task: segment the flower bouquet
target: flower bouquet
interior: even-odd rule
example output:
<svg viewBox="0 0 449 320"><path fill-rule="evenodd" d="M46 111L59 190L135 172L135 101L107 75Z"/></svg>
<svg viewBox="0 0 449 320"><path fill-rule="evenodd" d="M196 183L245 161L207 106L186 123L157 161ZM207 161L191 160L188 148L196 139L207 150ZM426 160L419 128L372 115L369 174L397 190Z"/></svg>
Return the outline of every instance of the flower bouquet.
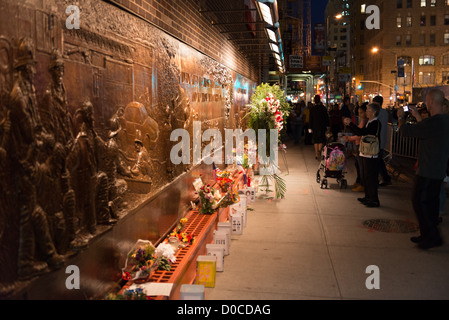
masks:
<svg viewBox="0 0 449 320"><path fill-rule="evenodd" d="M150 241L142 240L138 240L128 254L125 264L125 268L122 269L122 278L127 281L130 280L142 280L147 278L156 270L171 270L171 264L176 261L175 252L171 245L164 243L159 244L156 249Z"/></svg>
<svg viewBox="0 0 449 320"><path fill-rule="evenodd" d="M122 278L125 280L137 280L146 278L157 268L157 264L154 255L156 249L153 244L149 241L145 240L138 240L128 254L125 262L125 266L122 270Z"/></svg>
<svg viewBox="0 0 449 320"><path fill-rule="evenodd" d="M198 194L200 202L200 207L199 212L202 214L212 214L219 208L219 204L217 199L216 196L216 190L212 187L209 185L205 185L207 186L202 186L198 192Z"/></svg>
<svg viewBox="0 0 449 320"><path fill-rule="evenodd" d="M221 171L217 172L217 182L219 185L223 193L229 192L228 191L232 185L233 179L232 181L231 174L231 173L227 171Z"/></svg>
<svg viewBox="0 0 449 320"><path fill-rule="evenodd" d="M171 264L175 263L176 262L175 251L173 247L169 244L165 243L160 243L156 249L155 252L155 257L158 263L158 270L163 270L170 271L171 269Z"/></svg>
<svg viewBox="0 0 449 320"><path fill-rule="evenodd" d="M181 218L179 222L175 230L177 230L174 232L178 233L183 229L188 220L187 218Z"/></svg>

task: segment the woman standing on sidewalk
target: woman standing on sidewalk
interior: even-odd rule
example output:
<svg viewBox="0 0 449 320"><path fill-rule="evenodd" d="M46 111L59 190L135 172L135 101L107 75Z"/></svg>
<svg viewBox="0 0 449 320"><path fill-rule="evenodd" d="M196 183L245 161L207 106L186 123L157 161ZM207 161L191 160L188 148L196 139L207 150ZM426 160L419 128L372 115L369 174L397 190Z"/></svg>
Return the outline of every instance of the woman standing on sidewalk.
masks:
<svg viewBox="0 0 449 320"><path fill-rule="evenodd" d="M362 192L365 190L361 180L360 163L359 149L360 141L361 137L357 135L351 136L343 136L346 142L353 142L356 147L354 151L356 153L355 158L355 164L357 176L352 191L357 192ZM368 103L364 103L358 110L359 118L359 123L358 127L361 129L366 126L368 120L366 114L367 107Z"/></svg>
<svg viewBox="0 0 449 320"><path fill-rule="evenodd" d="M361 152L359 152L361 180L362 184L365 188L365 198L358 198L359 201L368 207L380 207L380 202L378 196L378 176L379 172L378 159L378 155L370 156L372 155L366 155ZM359 136L372 135L378 136L380 141L379 133L381 128L380 122L377 118L380 111L380 106L376 103L368 104L366 113L368 121L365 127L360 128L354 124L350 118L344 118L344 124L350 128L354 134Z"/></svg>

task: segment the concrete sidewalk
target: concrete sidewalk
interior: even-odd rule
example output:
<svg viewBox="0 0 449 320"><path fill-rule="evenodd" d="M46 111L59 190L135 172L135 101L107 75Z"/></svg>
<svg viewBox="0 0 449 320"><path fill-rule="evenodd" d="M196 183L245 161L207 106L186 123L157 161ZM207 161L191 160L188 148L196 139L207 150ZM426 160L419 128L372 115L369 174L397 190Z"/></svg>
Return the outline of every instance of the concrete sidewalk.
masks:
<svg viewBox="0 0 449 320"><path fill-rule="evenodd" d="M261 198L249 206L255 211L248 211L247 225L242 236L232 236L230 255L225 257L224 272L217 272L216 288L206 288L205 296L206 300L270 300L351 299L449 299L449 219L445 219L439 228L446 242L443 246L425 251L418 248L409 240L416 232L409 233L388 231L377 231L376 227L365 227L364 222L371 219L398 220L405 222L406 227L415 226L416 222L411 204L411 184L393 180L393 185L379 189L381 208L367 208L356 200L362 194L352 192L350 187L344 191L340 189L335 179L329 179L329 189L322 190L316 180L319 163L314 157L313 146L297 146L289 145L287 151L289 174L284 170L282 175L288 184L286 198L282 200L269 200ZM380 289L367 290L366 281L370 274L366 273L367 266L376 265L380 271ZM355 180L355 166L350 159L346 177L350 186ZM279 161L281 169L286 169L280 156Z"/></svg>

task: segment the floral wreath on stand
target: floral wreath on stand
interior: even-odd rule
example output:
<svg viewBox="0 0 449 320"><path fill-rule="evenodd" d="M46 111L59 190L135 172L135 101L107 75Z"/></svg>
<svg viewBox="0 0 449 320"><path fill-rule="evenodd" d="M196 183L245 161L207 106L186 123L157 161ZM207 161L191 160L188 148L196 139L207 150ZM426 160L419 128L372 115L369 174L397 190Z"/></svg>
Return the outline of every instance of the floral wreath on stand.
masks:
<svg viewBox="0 0 449 320"><path fill-rule="evenodd" d="M286 101L284 97L284 92L276 85L272 86L268 84L262 84L257 87L255 92L251 98L251 108L247 115L249 117L248 126L255 131L276 129L278 132L278 145L283 145L281 141L281 133L284 129L284 119L287 119L290 113L291 107ZM277 174L279 167L274 162L264 165L273 173L269 175L263 175L259 184L266 187L266 192L269 191L270 179L273 183L275 188L275 194L277 199L285 198L286 186L284 179ZM270 134L267 132L265 144L267 148L268 157L270 152Z"/></svg>

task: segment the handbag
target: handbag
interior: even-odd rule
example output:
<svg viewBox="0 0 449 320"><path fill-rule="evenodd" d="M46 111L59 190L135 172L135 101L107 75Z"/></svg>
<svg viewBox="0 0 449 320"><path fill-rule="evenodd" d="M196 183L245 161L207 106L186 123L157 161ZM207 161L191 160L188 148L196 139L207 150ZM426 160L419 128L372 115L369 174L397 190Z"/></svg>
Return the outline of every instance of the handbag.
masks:
<svg viewBox="0 0 449 320"><path fill-rule="evenodd" d="M375 135L366 135L361 137L359 148L361 154L369 156L376 156L379 154L380 150L380 145L378 136L379 134L379 129L380 125L378 123L378 127L377 134Z"/></svg>

